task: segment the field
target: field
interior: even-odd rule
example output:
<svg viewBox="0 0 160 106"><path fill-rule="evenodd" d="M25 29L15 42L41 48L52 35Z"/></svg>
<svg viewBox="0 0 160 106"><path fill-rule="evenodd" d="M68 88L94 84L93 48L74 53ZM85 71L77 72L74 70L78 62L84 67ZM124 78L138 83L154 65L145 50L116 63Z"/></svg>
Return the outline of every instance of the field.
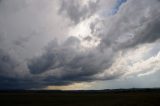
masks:
<svg viewBox="0 0 160 106"><path fill-rule="evenodd" d="M60 91L1 91L0 94L0 106L160 106L160 90L146 90L148 91L140 90L141 91L133 90L126 91L122 90L118 90L113 91L64 91L66 92Z"/></svg>

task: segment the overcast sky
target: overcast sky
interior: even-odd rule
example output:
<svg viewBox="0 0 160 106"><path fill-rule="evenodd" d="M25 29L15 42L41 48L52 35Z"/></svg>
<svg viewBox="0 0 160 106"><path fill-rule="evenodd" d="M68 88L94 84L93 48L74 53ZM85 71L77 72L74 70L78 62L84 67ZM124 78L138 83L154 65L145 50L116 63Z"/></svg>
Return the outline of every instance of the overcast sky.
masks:
<svg viewBox="0 0 160 106"><path fill-rule="evenodd" d="M145 88L160 87L160 0L0 0L0 89L61 89L66 90L89 89L106 89L129 88Z"/></svg>

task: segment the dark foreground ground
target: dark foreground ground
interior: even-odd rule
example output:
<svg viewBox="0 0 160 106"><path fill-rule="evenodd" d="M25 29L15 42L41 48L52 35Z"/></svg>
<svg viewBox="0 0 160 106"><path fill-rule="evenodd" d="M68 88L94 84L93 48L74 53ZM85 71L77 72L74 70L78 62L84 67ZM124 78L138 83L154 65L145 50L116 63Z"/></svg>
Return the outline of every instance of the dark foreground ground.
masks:
<svg viewBox="0 0 160 106"><path fill-rule="evenodd" d="M0 106L160 106L160 90L158 89L144 89L139 90L135 89L128 90L124 90L120 89L122 90L112 90L92 91L68 91L64 92L60 91L0 91Z"/></svg>

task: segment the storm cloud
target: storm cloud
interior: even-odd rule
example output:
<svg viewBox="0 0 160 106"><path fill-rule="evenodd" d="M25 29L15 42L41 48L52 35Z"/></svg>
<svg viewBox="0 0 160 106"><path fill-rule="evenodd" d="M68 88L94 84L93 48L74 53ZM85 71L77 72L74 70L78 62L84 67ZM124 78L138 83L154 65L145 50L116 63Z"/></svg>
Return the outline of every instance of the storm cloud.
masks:
<svg viewBox="0 0 160 106"><path fill-rule="evenodd" d="M158 66L160 58L159 57L159 49L158 47L160 39L160 2L157 0L121 0L123 1L115 0L85 0L80 1L74 0L54 0L56 1L48 0L43 1L33 0L23 0L25 1L17 0L13 1L7 0L2 0L0 3L0 25L0 89L31 89L35 88L40 89L49 86L61 86L84 82L107 81L124 78L131 76L137 76L150 75L145 73L159 72L160 68ZM144 68L142 67L147 64L148 68ZM136 69L141 68L141 71ZM134 55L139 57L135 58ZM109 12L115 12L112 14Z"/></svg>

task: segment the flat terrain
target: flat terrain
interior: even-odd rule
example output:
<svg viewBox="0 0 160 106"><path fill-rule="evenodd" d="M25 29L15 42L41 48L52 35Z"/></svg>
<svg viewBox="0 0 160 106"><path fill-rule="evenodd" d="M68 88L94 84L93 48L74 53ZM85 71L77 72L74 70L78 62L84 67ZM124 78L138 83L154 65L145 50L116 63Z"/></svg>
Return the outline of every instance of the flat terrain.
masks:
<svg viewBox="0 0 160 106"><path fill-rule="evenodd" d="M119 91L70 91L66 92L58 91L1 91L0 94L0 106L160 106L160 90L138 91L131 91L133 90L127 91L121 91L117 90Z"/></svg>

